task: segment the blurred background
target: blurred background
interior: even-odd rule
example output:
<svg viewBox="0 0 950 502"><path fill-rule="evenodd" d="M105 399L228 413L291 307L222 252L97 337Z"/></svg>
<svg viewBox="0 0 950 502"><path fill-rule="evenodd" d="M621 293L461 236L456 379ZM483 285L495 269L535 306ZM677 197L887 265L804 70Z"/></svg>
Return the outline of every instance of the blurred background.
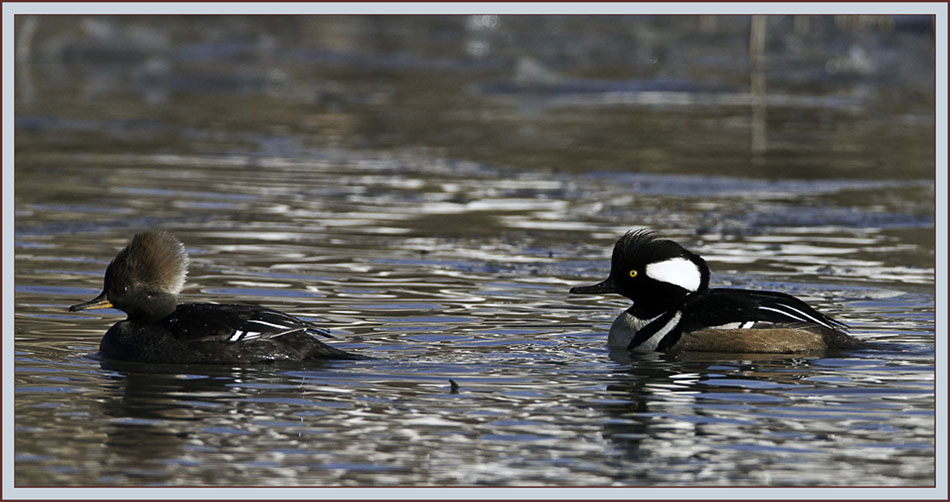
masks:
<svg viewBox="0 0 950 502"><path fill-rule="evenodd" d="M109 134L109 142L95 141L96 151L217 153L241 136L252 153L282 147L277 138L291 138L302 147L388 150L431 149L443 156L521 168L707 173L775 177L842 177L858 172L864 177L932 177L934 74L933 23L929 16L476 16L215 16L93 17L17 16L17 153L88 150L90 136Z"/></svg>
<svg viewBox="0 0 950 502"><path fill-rule="evenodd" d="M44 16L15 17L16 483L23 485L697 485L927 485L933 482L935 71L934 18L924 16ZM620 234L647 226L699 253L711 263L713 285L786 291L851 324L856 336L878 343L873 350L804 357L620 358L604 348L607 328L627 300L566 295L569 288L605 278L611 246ZM181 237L192 257L186 301L254 301L321 322L338 334L337 345L379 358L373 361L294 370L110 367L94 359L100 337L121 316L112 310L71 315L64 308L97 295L107 263L136 231L164 227Z"/></svg>

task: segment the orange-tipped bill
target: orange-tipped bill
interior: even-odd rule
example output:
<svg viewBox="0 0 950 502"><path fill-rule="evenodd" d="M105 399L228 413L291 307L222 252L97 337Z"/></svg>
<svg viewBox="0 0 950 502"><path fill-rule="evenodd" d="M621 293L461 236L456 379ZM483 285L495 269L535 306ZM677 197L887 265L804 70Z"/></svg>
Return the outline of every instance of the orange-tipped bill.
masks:
<svg viewBox="0 0 950 502"><path fill-rule="evenodd" d="M113 306L106 296L104 291L99 295L90 301L70 306L68 311L72 312L84 310L102 309L109 308L113 308Z"/></svg>

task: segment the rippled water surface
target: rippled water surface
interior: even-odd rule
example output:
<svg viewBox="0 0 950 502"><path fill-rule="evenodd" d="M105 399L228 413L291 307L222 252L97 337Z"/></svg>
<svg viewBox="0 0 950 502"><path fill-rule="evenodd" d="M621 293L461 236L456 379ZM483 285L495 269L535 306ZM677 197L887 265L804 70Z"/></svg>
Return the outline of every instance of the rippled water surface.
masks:
<svg viewBox="0 0 950 502"><path fill-rule="evenodd" d="M770 18L764 67L749 57L750 18L467 17L165 18L47 17L18 19L15 194L15 328L14 379L15 483L19 486L383 486L387 485L924 486L934 485L934 287L933 36L926 18L864 20ZM608 352L605 333L626 299L567 295L568 288L605 278L613 240L634 226L652 228L706 257L713 271L712 285L786 291L850 324L867 349L801 356L716 354L636 355ZM323 323L337 336L331 343L375 359L320 364L237 367L119 364L95 358L100 337L122 315L114 310L68 313L66 307L97 295L106 264L136 231L156 227L172 230L193 258L184 301L253 301Z"/></svg>

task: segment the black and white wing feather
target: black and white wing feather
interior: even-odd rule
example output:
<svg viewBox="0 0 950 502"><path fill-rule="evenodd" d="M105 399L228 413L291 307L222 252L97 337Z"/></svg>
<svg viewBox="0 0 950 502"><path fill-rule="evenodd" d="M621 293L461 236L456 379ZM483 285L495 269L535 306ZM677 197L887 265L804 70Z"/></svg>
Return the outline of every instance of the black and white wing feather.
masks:
<svg viewBox="0 0 950 502"><path fill-rule="evenodd" d="M296 333L333 337L326 330L318 328L310 323L278 311L258 306L248 305L182 304L168 320L170 331L180 340L187 343L198 342L218 342L239 343L257 340L268 340Z"/></svg>
<svg viewBox="0 0 950 502"><path fill-rule="evenodd" d="M803 301L790 295L776 292L721 288L709 290L688 301L685 307L682 324L685 331L738 323L740 327L751 327L759 321L780 326L820 326L836 332L847 332L847 326L819 312Z"/></svg>

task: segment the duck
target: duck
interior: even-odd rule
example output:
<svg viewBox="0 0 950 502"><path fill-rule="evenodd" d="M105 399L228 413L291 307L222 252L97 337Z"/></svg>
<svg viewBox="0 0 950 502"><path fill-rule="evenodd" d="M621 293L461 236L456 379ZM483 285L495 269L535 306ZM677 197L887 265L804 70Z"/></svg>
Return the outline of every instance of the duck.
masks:
<svg viewBox="0 0 950 502"><path fill-rule="evenodd" d="M172 233L162 230L147 230L133 236L127 246L120 250L106 268L102 293L91 300L70 306L69 312L113 308L125 313L127 318L113 325L102 338L99 347L99 354L103 359L147 363L220 364L259 363L285 361L349 360L368 358L330 346L316 336L332 337L329 332L311 323L277 310L251 304L179 303L178 296L185 283L189 262L189 258L184 246Z"/></svg>
<svg viewBox="0 0 950 502"><path fill-rule="evenodd" d="M568 292L572 294L620 294L634 303L614 320L608 334L608 348L641 353L657 352L792 353L857 348L865 344L849 334L848 326L820 312L799 298L781 292L709 287L710 269L704 259L672 240L662 238L648 229L636 229L627 232L615 242L612 253L610 272L606 279L594 285L573 287Z"/></svg>

